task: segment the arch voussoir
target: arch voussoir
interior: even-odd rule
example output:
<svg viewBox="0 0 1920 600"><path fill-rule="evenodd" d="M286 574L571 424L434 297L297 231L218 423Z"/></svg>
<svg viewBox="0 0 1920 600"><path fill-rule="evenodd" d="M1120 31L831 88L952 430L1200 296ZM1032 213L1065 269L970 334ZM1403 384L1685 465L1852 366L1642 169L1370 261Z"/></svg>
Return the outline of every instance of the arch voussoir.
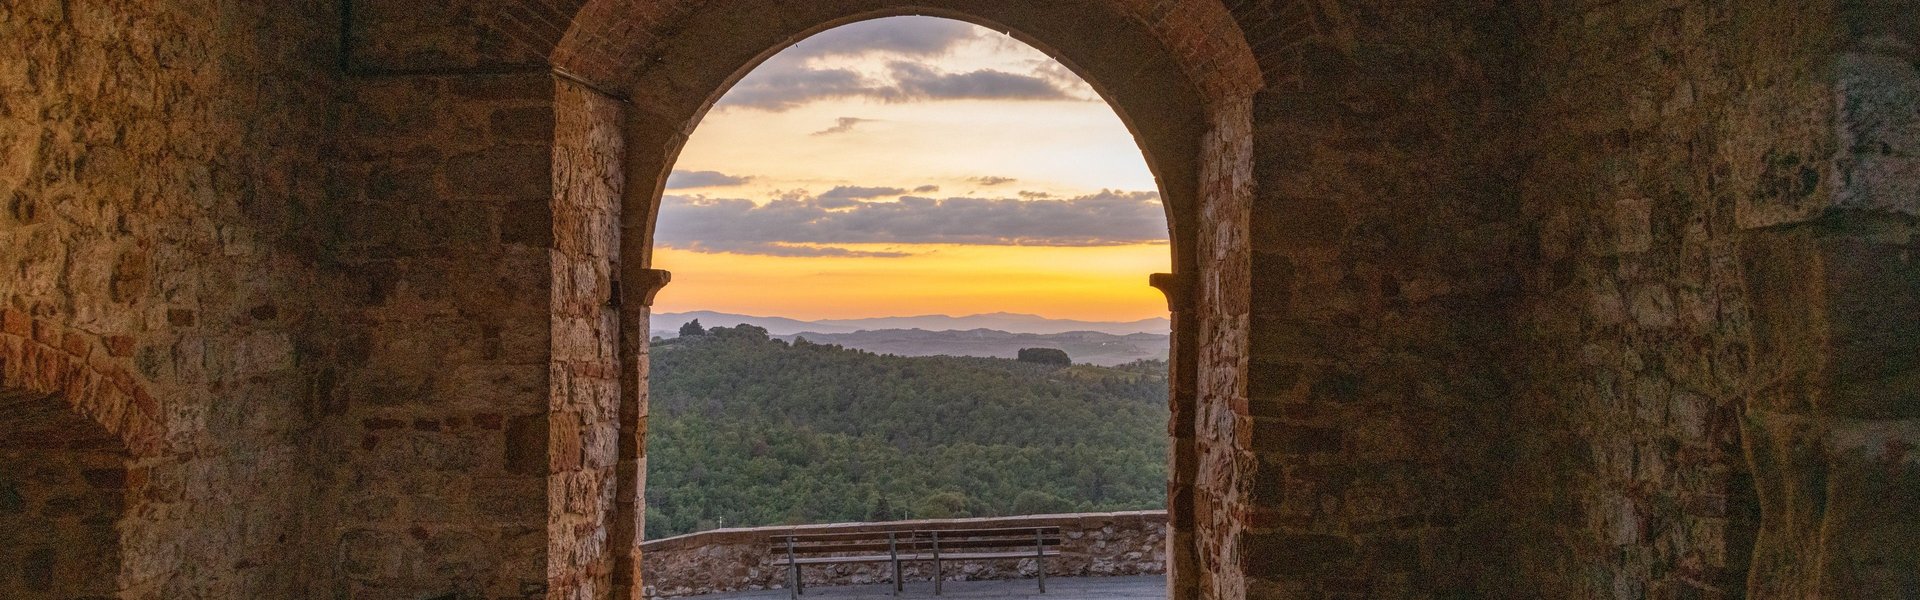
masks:
<svg viewBox="0 0 1920 600"><path fill-rule="evenodd" d="M108 434L132 456L139 457L163 454L166 442L157 401L125 364L131 356L135 345L131 337L97 335L65 329L49 321L34 319L21 310L0 310L0 389L14 396L57 398L68 410L83 417Z"/></svg>

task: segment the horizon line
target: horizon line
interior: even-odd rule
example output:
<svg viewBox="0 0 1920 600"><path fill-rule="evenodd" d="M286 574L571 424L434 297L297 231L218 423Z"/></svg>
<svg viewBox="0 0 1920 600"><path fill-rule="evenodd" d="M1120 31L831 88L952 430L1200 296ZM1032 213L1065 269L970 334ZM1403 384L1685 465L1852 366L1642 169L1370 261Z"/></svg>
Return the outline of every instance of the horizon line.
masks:
<svg viewBox="0 0 1920 600"><path fill-rule="evenodd" d="M928 314L827 318L807 318L773 315L760 315L737 313L708 309L693 309L689 310L655 312L653 316L685 315L695 313L709 313L737 317L768 319L781 319L819 323L824 322L887 319L945 318L952 319L963 319L977 317L1007 316L1014 317L1028 317L1051 321L1073 321L1089 323L1120 324L1128 324L1152 320L1171 320L1168 316L1153 316L1130 320L1121 320L1115 321L1078 318L1051 317L1029 313L1017 313L1005 311L959 315L932 313Z"/></svg>

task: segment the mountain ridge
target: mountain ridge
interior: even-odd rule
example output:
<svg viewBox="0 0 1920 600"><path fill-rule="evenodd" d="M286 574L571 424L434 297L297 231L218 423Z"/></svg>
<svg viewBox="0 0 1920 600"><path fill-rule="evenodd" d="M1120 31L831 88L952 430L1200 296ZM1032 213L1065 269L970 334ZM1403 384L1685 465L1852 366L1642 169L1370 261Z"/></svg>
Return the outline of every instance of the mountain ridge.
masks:
<svg viewBox="0 0 1920 600"><path fill-rule="evenodd" d="M1050 348L1062 350L1075 362L1105 366L1113 366L1140 360L1164 360L1168 358L1169 335L1161 333L1136 333L1119 335L1090 331L1078 331L1050 334L1027 334L980 328L969 330L884 329L841 333L804 332L773 337L791 342L799 338L820 344L829 344L881 354L907 357L958 356L993 358L1017 358L1019 350L1027 348Z"/></svg>
<svg viewBox="0 0 1920 600"><path fill-rule="evenodd" d="M1019 334L1061 334L1077 332L1095 332L1113 335L1146 334L1166 334L1172 325L1169 319L1158 317L1129 321L1090 321L1071 319L1055 319L1028 314L1000 312L961 316L927 315L839 319L805 320L782 317L744 315L714 311L688 311L675 313L658 313L651 316L653 334L673 338L682 324L698 319L707 327L749 324L767 329L772 336L788 336L805 333L840 334L882 330L967 331L983 329Z"/></svg>

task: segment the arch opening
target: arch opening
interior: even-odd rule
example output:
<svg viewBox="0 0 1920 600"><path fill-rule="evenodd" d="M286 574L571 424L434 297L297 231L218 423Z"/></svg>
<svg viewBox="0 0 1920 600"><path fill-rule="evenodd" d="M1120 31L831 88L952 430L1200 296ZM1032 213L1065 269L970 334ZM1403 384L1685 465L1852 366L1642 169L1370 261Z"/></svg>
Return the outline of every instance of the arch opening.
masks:
<svg viewBox="0 0 1920 600"><path fill-rule="evenodd" d="M938 17L888 17L842 25L807 38L758 65L706 113L673 167L656 224L654 265L673 270L677 281L652 305L646 538L654 540L715 529L961 518L1078 523L1071 513L1117 514L1113 531L1077 532L1065 551L1076 558L1048 561L1050 577L1159 574L1164 570L1167 449L1167 315L1163 297L1146 285L1149 274L1170 270L1168 229L1155 180L1129 131L1090 86L1044 54L997 31ZM700 592L784 584L784 570L764 564L759 578L727 581L699 557L712 549L679 540L647 550L654 589ZM1004 560L975 565L974 579L1033 577L1034 561ZM853 572L806 569L810 587L884 576L870 564ZM919 586L931 578L930 565L908 563L903 580ZM1037 347L1072 366L1047 365ZM777 475L747 477L775 464Z"/></svg>
<svg viewBox="0 0 1920 600"><path fill-rule="evenodd" d="M636 11L620 0L589 2L553 54L562 75L556 100L555 231L564 260L556 265L556 281L567 260L592 254L567 250L570 227L617 251L583 260L609 269L618 322L618 448L600 462L616 473L618 493L594 511L606 515L605 545L596 553L571 552L585 543L573 525L582 511L556 505L551 508L549 576L555 594L569 594L578 586L611 585L619 595L639 582L640 496L645 491L647 407L648 304L670 275L652 268L655 226L667 177L695 124L732 84L776 52L812 34L851 22L898 15L932 15L988 25L1048 54L1089 82L1124 121L1152 169L1171 227L1172 272L1153 281L1167 296L1172 322L1168 563L1170 597L1183 598L1239 585L1238 565L1230 553L1204 558L1201 548L1231 549L1244 526L1249 491L1236 473L1251 470L1232 423L1244 415L1249 265L1247 222L1251 196L1251 93L1262 86L1250 52L1229 18L1212 27L1206 15L1150 15L1126 2L1053 3L936 1L787 3L768 0L718 0L680 9ZM577 439L585 434L561 414L588 400L568 390L555 398L554 440ZM574 216L592 213L617 224L617 231ZM573 478L556 461L555 483Z"/></svg>
<svg viewBox="0 0 1920 600"><path fill-rule="evenodd" d="M128 463L131 454L117 436L70 409L59 396L22 390L0 389L0 486L0 566L0 597L23 599L116 597L121 573L121 537L118 526L127 509Z"/></svg>

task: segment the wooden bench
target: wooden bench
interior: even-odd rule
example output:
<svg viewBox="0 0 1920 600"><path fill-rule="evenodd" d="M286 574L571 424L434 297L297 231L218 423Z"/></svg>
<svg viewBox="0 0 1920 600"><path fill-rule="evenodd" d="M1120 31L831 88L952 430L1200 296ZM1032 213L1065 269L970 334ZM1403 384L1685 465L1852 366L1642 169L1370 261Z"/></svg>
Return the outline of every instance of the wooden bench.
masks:
<svg viewBox="0 0 1920 600"><path fill-rule="evenodd" d="M1045 558L1059 555L1058 547L1062 542L1060 527L1055 526L974 529L908 529L861 532L781 535L770 537L773 553L784 556L788 568L790 598L805 594L800 567L813 565L890 563L894 596L902 593L901 563L917 561L934 563L934 595L941 595L944 563L950 561L1036 558L1039 592L1045 593Z"/></svg>

